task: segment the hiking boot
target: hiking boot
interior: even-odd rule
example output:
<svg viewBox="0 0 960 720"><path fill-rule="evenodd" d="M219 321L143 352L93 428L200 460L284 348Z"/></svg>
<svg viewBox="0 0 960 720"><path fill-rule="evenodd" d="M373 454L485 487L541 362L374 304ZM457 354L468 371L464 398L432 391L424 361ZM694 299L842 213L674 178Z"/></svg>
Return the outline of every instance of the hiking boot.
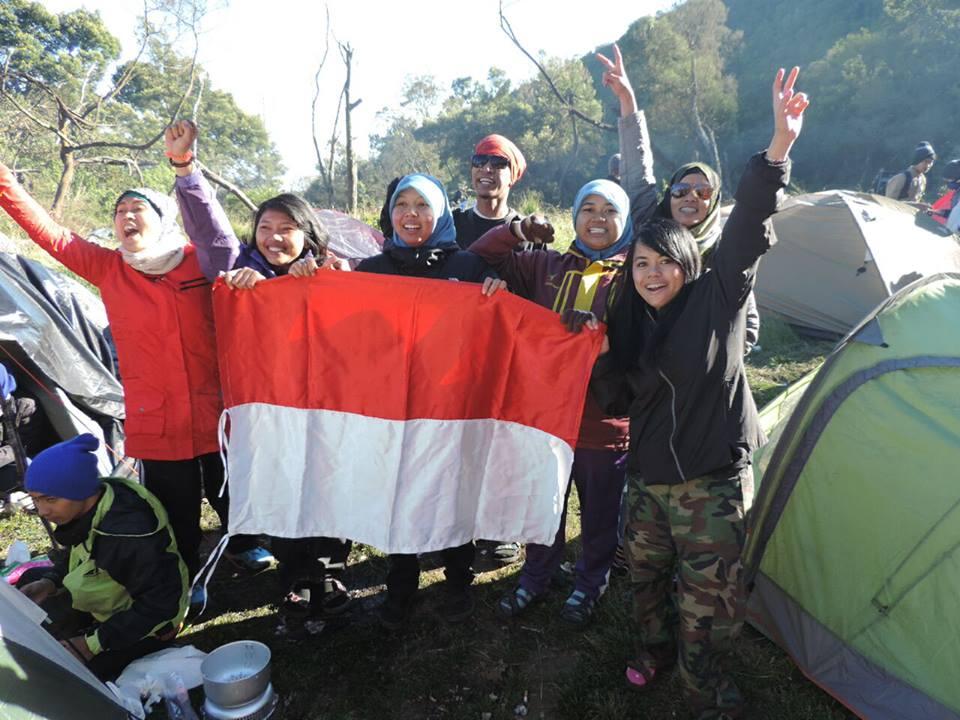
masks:
<svg viewBox="0 0 960 720"><path fill-rule="evenodd" d="M344 584L338 579L329 577L321 581L312 581L306 580L295 583L292 590L288 592L281 604L280 610L285 614L307 618L316 618L336 616L346 611L352 604L353 600Z"/></svg>
<svg viewBox="0 0 960 720"><path fill-rule="evenodd" d="M275 562L275 558L269 551L262 547L258 546L239 553L235 553L225 552L227 559L236 565L246 570L254 572L261 571L267 569Z"/></svg>
<svg viewBox="0 0 960 720"><path fill-rule="evenodd" d="M389 630L395 631L404 627L410 619L413 609L413 599L404 599L388 595L386 600L380 607L377 613L377 618L381 626Z"/></svg>
<svg viewBox="0 0 960 720"><path fill-rule="evenodd" d="M438 609L438 612L445 621L452 623L462 622L473 614L475 607L475 603L470 586L461 588L451 588L447 590L447 596L445 600Z"/></svg>
<svg viewBox="0 0 960 720"><path fill-rule="evenodd" d="M520 542L504 542L493 540L476 540L476 546L479 563L486 567L504 567L520 560Z"/></svg>

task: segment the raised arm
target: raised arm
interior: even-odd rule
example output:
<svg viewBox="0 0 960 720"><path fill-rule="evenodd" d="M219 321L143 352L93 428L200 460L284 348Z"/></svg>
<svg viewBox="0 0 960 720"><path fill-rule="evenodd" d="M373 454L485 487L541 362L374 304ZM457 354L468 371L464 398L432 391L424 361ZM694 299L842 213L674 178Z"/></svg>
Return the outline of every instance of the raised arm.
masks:
<svg viewBox="0 0 960 720"><path fill-rule="evenodd" d="M794 93L794 85L800 69L794 67L786 78L783 68L779 70L773 84L774 134L766 151L751 158L738 186L736 194L736 203L724 227L721 240L713 258L713 266L727 302L737 308L743 303L752 285L757 260L772 246L774 238L769 219L776 210L780 191L789 184L789 153L802 128L803 114L810 102L804 93Z"/></svg>
<svg viewBox="0 0 960 720"><path fill-rule="evenodd" d="M613 44L614 57L613 61L601 54L595 55L604 68L602 83L611 90L620 102L620 115L618 122L621 176L621 183L631 203L631 218L635 224L645 222L653 216L657 202L652 150L644 112L638 109L633 89L624 67L619 45Z"/></svg>
<svg viewBox="0 0 960 720"><path fill-rule="evenodd" d="M169 126L165 133L166 153L177 176L175 185L177 199L183 221L184 231L196 248L201 270L208 279L214 280L220 272L231 270L239 254L239 242L213 190L196 164L192 148L197 135L197 128L192 122L181 120Z"/></svg>
<svg viewBox="0 0 960 720"><path fill-rule="evenodd" d="M0 205L37 245L72 271L94 285L99 285L109 268L115 252L88 241L56 222L20 185L9 168L0 162Z"/></svg>
<svg viewBox="0 0 960 720"><path fill-rule="evenodd" d="M548 250L519 252L515 252L517 246L525 240L534 240L541 243L552 242L554 233L551 225L544 217L535 214L528 216L521 221L501 225L491 229L469 246L467 251L479 256L505 281L513 292L528 299L532 298L540 267L546 264Z"/></svg>

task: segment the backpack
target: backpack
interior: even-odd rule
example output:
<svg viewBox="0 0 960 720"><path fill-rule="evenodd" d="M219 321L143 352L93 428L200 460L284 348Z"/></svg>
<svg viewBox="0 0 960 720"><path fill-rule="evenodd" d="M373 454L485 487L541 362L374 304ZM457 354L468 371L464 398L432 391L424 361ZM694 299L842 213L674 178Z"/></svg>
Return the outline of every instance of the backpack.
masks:
<svg viewBox="0 0 960 720"><path fill-rule="evenodd" d="M888 173L881 169L874 180L870 190L871 193L879 195L885 195L887 185L891 179L901 174L905 176L905 181L897 200L901 200L906 199L912 178L909 170L893 173Z"/></svg>

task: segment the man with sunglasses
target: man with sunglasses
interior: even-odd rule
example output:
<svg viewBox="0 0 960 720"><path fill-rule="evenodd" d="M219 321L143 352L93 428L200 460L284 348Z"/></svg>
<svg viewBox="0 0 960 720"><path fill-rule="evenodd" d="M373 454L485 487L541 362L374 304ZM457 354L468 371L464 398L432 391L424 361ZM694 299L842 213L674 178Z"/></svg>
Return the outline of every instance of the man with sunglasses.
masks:
<svg viewBox="0 0 960 720"><path fill-rule="evenodd" d="M464 209L453 209L458 244L465 249L490 229L521 219L520 215L508 207L509 191L522 176L526 168L525 158L515 144L501 135L493 134L482 139L476 146L471 161L471 182L477 198L474 206Z"/></svg>

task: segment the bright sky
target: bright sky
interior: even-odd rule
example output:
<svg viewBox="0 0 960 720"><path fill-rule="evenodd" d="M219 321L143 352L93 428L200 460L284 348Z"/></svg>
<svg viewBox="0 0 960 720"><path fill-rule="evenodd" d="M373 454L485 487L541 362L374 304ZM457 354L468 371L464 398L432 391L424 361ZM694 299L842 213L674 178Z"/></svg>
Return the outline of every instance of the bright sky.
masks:
<svg viewBox="0 0 960 720"><path fill-rule="evenodd" d="M383 0L329 0L331 27L336 37L354 48L351 95L363 101L353 113L355 143L364 153L368 135L381 129L376 116L381 109L398 105L405 78L429 74L446 90L454 78L469 76L483 82L491 65L502 68L515 84L534 75L535 67L505 36L499 26L497 0L420 0L414 3ZM288 169L286 182L294 186L299 178L315 174L315 156L311 138L310 113L316 68L324 50L324 3L292 0L233 0L225 5L212 0L217 9L207 14L202 25L200 60L215 87L231 92L244 110L261 116ZM619 38L633 20L673 6L675 0L602 0L597 6L577 0L505 0L505 12L517 36L530 53L572 58ZM134 29L141 3L112 0L44 0L43 5L54 13L83 7L100 12L109 30L121 40L126 55L135 49ZM320 138L328 138L345 70L333 46L321 75Z"/></svg>

